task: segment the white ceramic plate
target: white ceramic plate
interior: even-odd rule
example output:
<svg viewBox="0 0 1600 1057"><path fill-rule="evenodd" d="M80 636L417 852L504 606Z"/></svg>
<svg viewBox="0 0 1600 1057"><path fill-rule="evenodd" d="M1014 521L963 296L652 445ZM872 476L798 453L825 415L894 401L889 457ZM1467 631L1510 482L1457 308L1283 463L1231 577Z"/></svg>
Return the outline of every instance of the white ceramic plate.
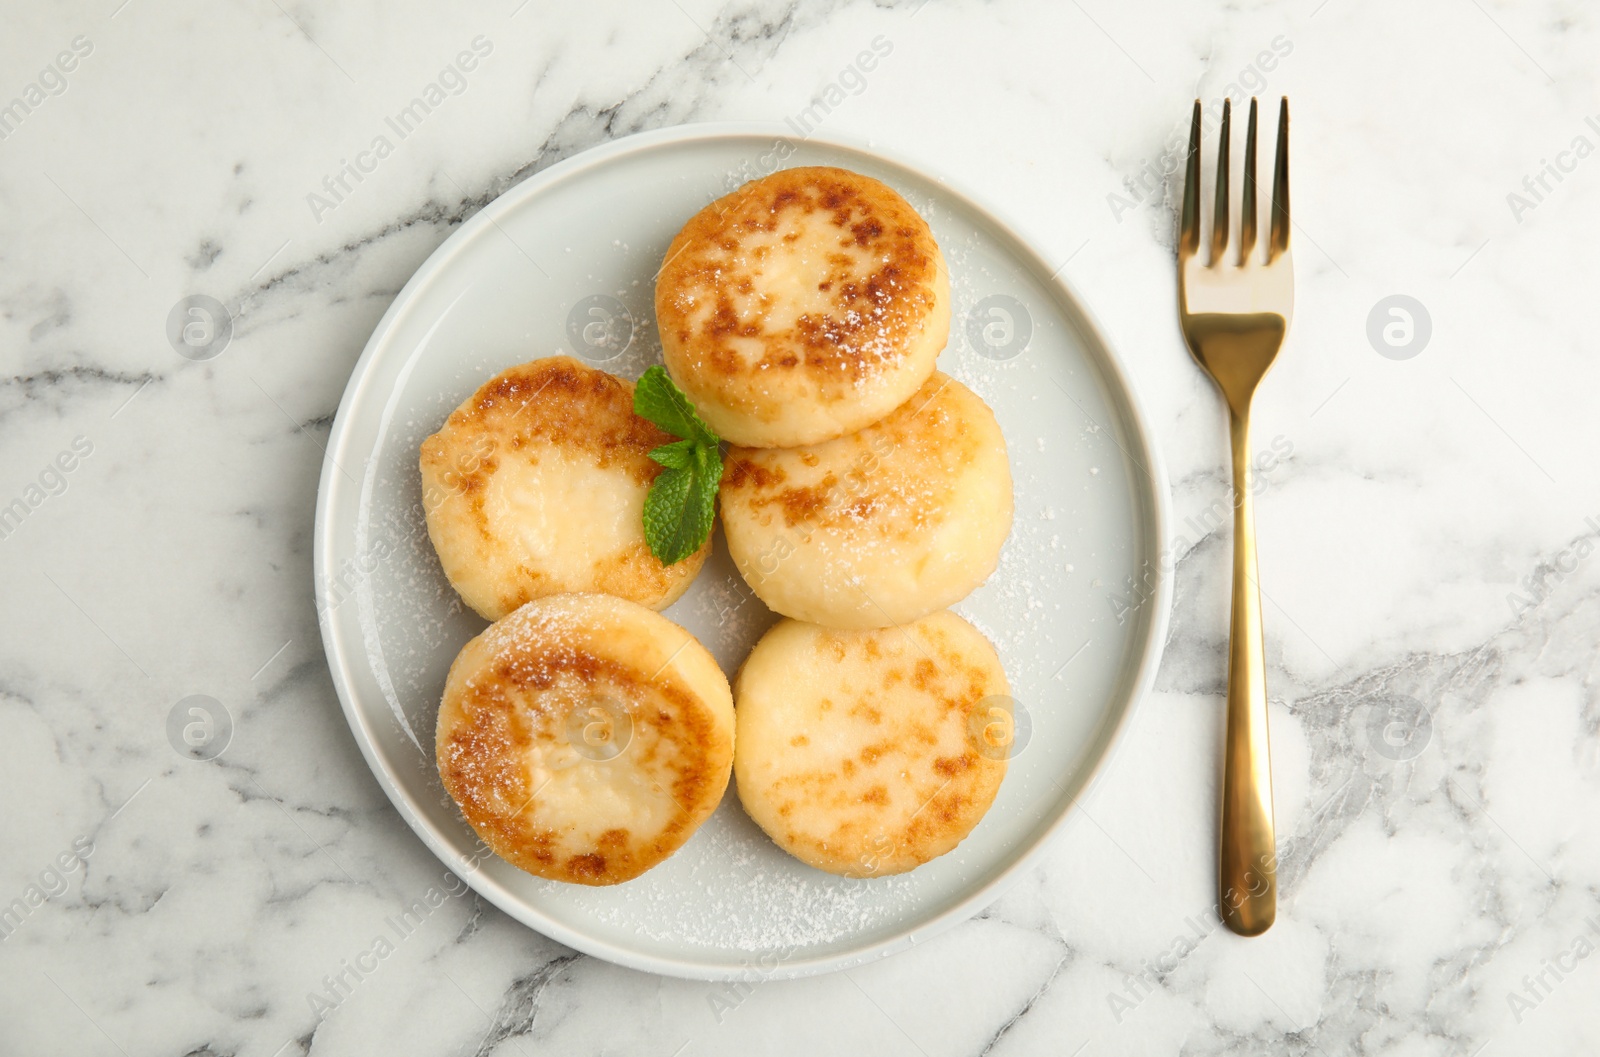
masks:
<svg viewBox="0 0 1600 1057"><path fill-rule="evenodd" d="M1083 794L1153 676L1164 637L1171 587L1158 556L1165 536L1165 475L1128 381L1089 314L1043 259L995 216L939 181L866 149L762 126L698 125L632 136L557 164L509 190L454 233L413 276L385 314L355 368L332 429L315 518L316 591L326 651L342 705L366 759L402 816L443 861L506 913L572 948L635 968L697 979L804 975L843 968L902 949L981 910L1053 838L1070 839L1073 799ZM484 622L462 607L438 566L423 524L416 450L453 408L493 373L536 357L571 352L629 378L660 359L652 318L652 278L672 237L691 214L746 180L800 163L838 165L886 180L928 218L952 271L953 321L940 369L964 381L993 407L1006 434L1015 481L1017 521L995 576L956 608L990 637L1004 661L1019 707L1015 755L997 800L977 829L952 852L906 875L870 880L843 879L813 870L778 850L742 812L732 786L717 812L673 858L637 880L607 889L540 881L485 853L440 784L433 761L434 717L449 663ZM699 637L730 675L774 618L739 579L718 537L714 556L687 595L665 613Z"/></svg>

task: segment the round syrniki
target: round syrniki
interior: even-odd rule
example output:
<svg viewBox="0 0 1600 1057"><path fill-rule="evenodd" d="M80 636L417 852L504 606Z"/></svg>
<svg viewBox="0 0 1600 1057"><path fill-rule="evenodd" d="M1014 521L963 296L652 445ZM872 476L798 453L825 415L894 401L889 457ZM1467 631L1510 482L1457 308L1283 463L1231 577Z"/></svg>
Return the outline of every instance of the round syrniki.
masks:
<svg viewBox="0 0 1600 1057"><path fill-rule="evenodd" d="M930 374L949 334L950 286L945 261L926 221L894 190L878 180L834 167L802 167L783 170L745 185L697 213L670 244L655 287L655 307L666 369L710 426L729 442L745 446L782 447L815 443L859 429L885 415L909 398Z"/></svg>
<svg viewBox="0 0 1600 1057"><path fill-rule="evenodd" d="M728 784L734 751L734 714L728 682L709 652L683 628L639 605L609 596L569 594L536 599L493 624L464 647L450 669L438 717L435 756L443 785L488 847L510 863L538 877L591 885L613 884L634 878L672 855L713 812Z"/></svg>
<svg viewBox="0 0 1600 1057"><path fill-rule="evenodd" d="M991 410L963 384L936 372L911 399L880 421L857 432L816 445L789 449L731 448L727 454L720 493L723 524L730 556L756 595L782 615L835 628L867 628L903 624L958 602L993 573L1013 519L1012 485L1004 439Z"/></svg>
<svg viewBox="0 0 1600 1057"><path fill-rule="evenodd" d="M737 749L734 766L737 792L746 812L780 847L812 866L831 873L865 877L904 872L952 849L973 829L991 805L1007 770L1007 730L1000 729L1012 716L1007 680L994 650L981 633L956 615L941 611L898 629L839 631L790 620L778 623L756 645L736 679Z"/></svg>
<svg viewBox="0 0 1600 1057"><path fill-rule="evenodd" d="M453 412L440 430L421 444L420 463L427 528L447 578L468 605L488 620L498 619L532 599L564 592L605 592L658 610L672 603L688 588L710 551L710 541L680 563L665 565L649 551L641 514L651 484L662 469L646 453L674 439L634 412L631 383L563 356L538 360L500 372Z"/></svg>

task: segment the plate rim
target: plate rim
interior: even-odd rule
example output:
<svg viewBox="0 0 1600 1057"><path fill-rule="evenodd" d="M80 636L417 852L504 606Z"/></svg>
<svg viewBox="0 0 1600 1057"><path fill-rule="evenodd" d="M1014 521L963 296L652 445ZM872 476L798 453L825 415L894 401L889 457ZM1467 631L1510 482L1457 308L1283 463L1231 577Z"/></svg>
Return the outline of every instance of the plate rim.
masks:
<svg viewBox="0 0 1600 1057"><path fill-rule="evenodd" d="M441 242L410 276L382 315L352 368L333 420L319 478L313 526L313 588L318 624L330 676L346 721L367 765L396 810L431 853L483 898L529 929L579 952L632 969L678 978L713 982L748 978L753 971L768 979L793 979L844 970L896 954L970 919L1016 884L1082 812L1073 809L1097 789L1125 741L1132 717L1150 693L1166 644L1172 601L1172 573L1157 557L1168 534L1170 487L1162 454L1142 399L1123 361L1096 315L1005 214L959 183L932 173L915 161L849 135L812 133L797 137L780 122L714 121L683 124L639 132L601 143L559 161L506 188ZM349 441L350 416L371 362L419 288L434 278L461 244L495 222L497 216L554 183L626 155L670 145L752 137L819 145L867 156L932 183L992 227L1030 258L1022 262L1073 309L1086 335L1104 353L1095 359L1126 402L1125 424L1139 444L1150 486L1142 490L1151 514L1145 527L1150 609L1138 665L1102 753L1082 766L1088 769L1079 792L1008 867L932 917L866 947L754 968L748 960L737 963L691 961L633 950L575 930L532 907L480 871L465 868L390 773L363 713L356 708L345 655L334 632L333 609L327 605L327 557L333 549L331 511L335 493L342 491L338 459Z"/></svg>

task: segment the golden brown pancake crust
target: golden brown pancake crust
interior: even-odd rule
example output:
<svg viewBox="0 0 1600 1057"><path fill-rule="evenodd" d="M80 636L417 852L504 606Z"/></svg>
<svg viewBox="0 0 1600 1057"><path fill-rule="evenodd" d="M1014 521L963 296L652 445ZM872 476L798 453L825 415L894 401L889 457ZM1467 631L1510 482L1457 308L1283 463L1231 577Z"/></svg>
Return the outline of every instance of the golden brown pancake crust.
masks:
<svg viewBox="0 0 1600 1057"><path fill-rule="evenodd" d="M729 780L733 745L727 684L702 648L680 628L640 607L603 596L563 595L537 601L492 626L465 647L450 671L439 717L436 755L441 781L475 831L494 852L525 871L544 878L591 885L610 885L634 878L675 852L714 810ZM572 751L573 706L597 698L626 704L632 726L622 755L598 761ZM619 823L563 817L550 790L555 782L586 782L574 788L644 797L651 808L649 826L630 829L626 812L613 812ZM676 666L675 636L693 653ZM648 634L629 645L640 626ZM628 781L608 787L622 773Z"/></svg>
<svg viewBox="0 0 1600 1057"><path fill-rule="evenodd" d="M424 505L430 535L447 576L471 607L488 619L498 619L531 599L562 592L602 592L659 608L677 599L709 554L710 541L695 555L669 568L651 555L640 524L629 524L610 549L600 549L584 567L539 560L518 539L514 519L497 520L491 507L491 480L504 469L533 466L545 458L614 474L619 490L636 489L637 503L663 468L646 456L650 449L674 439L633 412L631 384L566 356L543 358L505 370L487 382L451 414L439 432L426 439L419 449ZM565 516L561 509L548 509L544 515L554 520Z"/></svg>
<svg viewBox="0 0 1600 1057"><path fill-rule="evenodd" d="M859 431L818 444L784 449L729 447L721 487L721 515L730 554L746 581L768 606L784 615L832 627L857 628L904 623L958 602L993 573L1011 524L1013 499L1004 438L987 405L962 384L936 371L913 397L883 419Z"/></svg>
<svg viewBox="0 0 1600 1057"><path fill-rule="evenodd" d="M850 877L901 873L952 849L976 826L994 799L1006 772L1005 754L986 751L978 738L988 720L986 703L1007 697L1007 681L992 647L975 628L946 611L897 629L836 631L788 620L774 627L751 654L735 685L739 751L735 766L739 796L752 818L783 848L816 868Z"/></svg>
<svg viewBox="0 0 1600 1057"><path fill-rule="evenodd" d="M670 244L657 284L656 309L667 369L726 438L738 443L783 446L834 437L875 419L906 398L928 374L948 331L948 282L942 258L927 223L896 191L876 180L835 167L802 167L780 171L748 184L696 214ZM780 444L765 438L762 426L774 423L795 399L815 402L844 422ZM772 274L797 269L804 275L804 303L775 306ZM905 379L893 379L897 394L883 407L871 391L914 357L923 359ZM862 403L868 417L855 421L851 403ZM805 247L802 263L787 259L795 246ZM933 348L912 352L913 345L930 340ZM818 224L824 225L821 248L815 244Z"/></svg>

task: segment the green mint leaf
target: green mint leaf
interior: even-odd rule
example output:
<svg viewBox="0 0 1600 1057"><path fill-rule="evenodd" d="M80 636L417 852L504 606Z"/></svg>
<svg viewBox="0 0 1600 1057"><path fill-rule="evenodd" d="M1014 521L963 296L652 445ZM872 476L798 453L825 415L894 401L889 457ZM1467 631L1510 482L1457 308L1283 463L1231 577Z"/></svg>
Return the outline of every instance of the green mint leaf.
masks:
<svg viewBox="0 0 1600 1057"><path fill-rule="evenodd" d="M675 384L660 365L650 367L639 380L634 391L634 409L636 414L650 421L666 432L676 437L698 443L715 445L721 440L698 416L687 396Z"/></svg>
<svg viewBox="0 0 1600 1057"><path fill-rule="evenodd" d="M719 487L723 469L720 448L715 444L696 447L693 452L696 467L709 483L714 497Z"/></svg>
<svg viewBox="0 0 1600 1057"><path fill-rule="evenodd" d="M693 473L687 470L666 470L657 476L645 500L643 508L643 523L647 542L653 555L665 564L673 564L694 551L687 545L690 536L684 523L688 494L693 481Z"/></svg>
<svg viewBox="0 0 1600 1057"><path fill-rule="evenodd" d="M656 558L667 565L676 564L698 551L711 532L715 514L715 504L721 472L721 457L715 448L697 447L690 466L682 469L666 469L656 478L644 503L643 518L646 540Z"/></svg>
<svg viewBox="0 0 1600 1057"><path fill-rule="evenodd" d="M648 454L649 458L670 470L687 470L693 465L697 446L693 440L678 440L651 450Z"/></svg>
<svg viewBox="0 0 1600 1057"><path fill-rule="evenodd" d="M687 396L675 385L661 366L653 366L641 377L634 390L634 412L679 439L651 450L648 456L664 468L653 483L644 503L643 522L646 540L655 558L667 565L675 564L700 550L714 525L716 499L722 473L720 439L699 417Z"/></svg>

